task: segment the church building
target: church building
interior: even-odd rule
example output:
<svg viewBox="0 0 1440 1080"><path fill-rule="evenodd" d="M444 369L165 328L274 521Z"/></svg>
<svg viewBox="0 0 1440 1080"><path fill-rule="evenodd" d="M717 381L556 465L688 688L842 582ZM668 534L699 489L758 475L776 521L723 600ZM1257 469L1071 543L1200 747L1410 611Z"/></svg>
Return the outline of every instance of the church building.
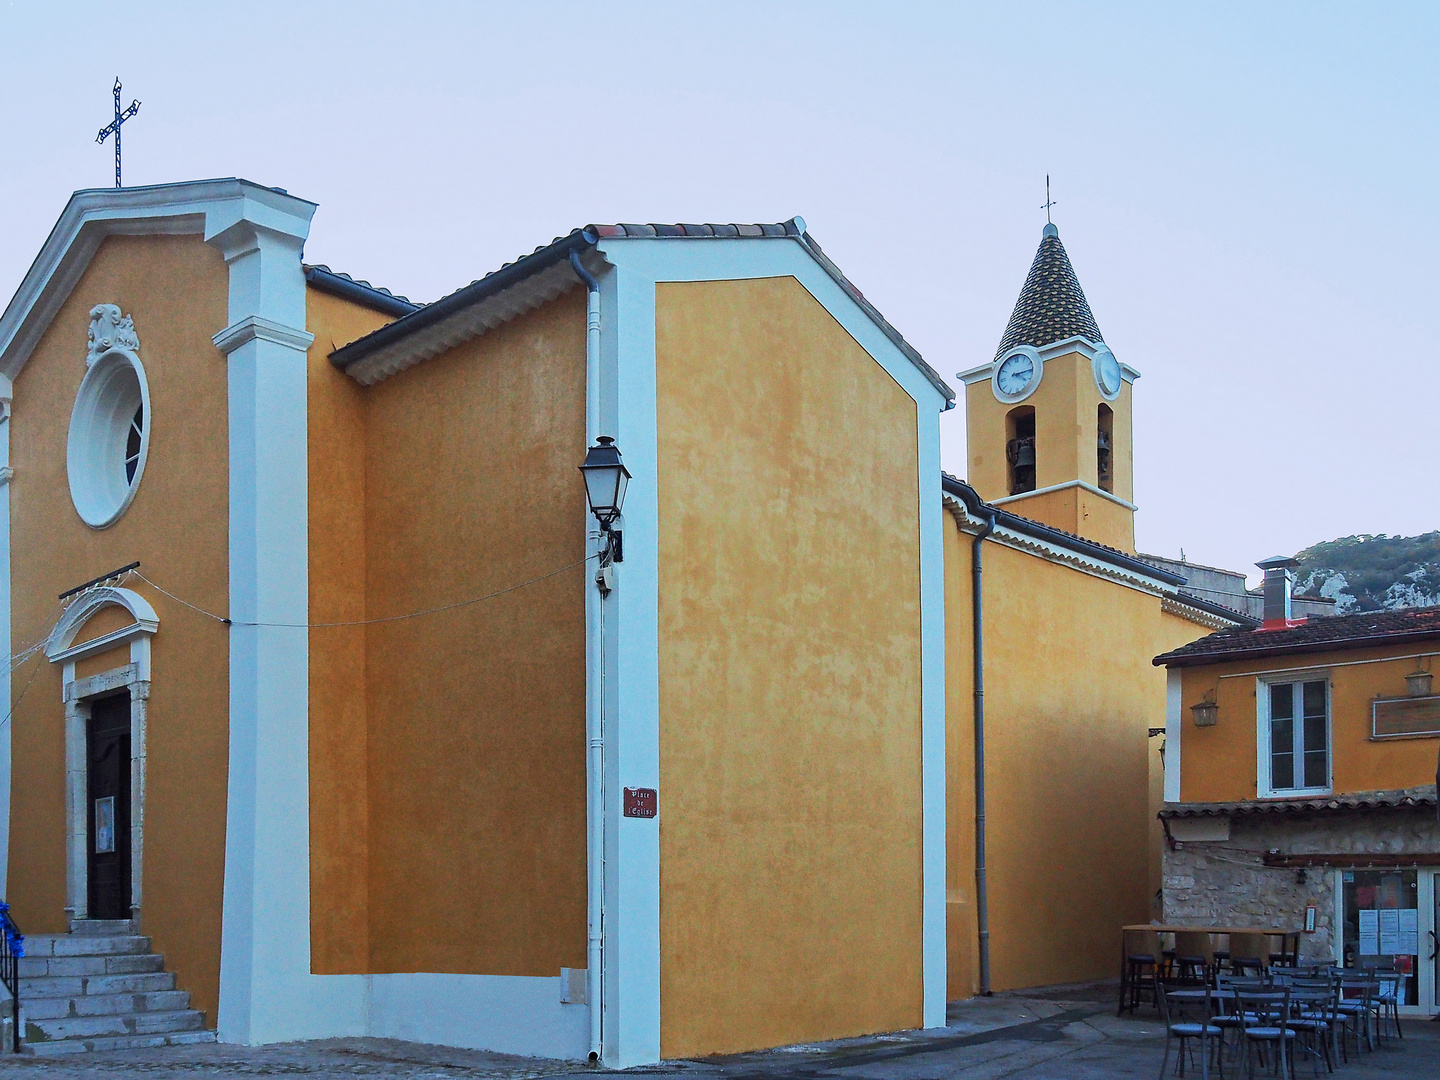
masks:
<svg viewBox="0 0 1440 1080"><path fill-rule="evenodd" d="M0 321L0 638L11 654L0 737L0 891L27 937L21 1031L36 1052L217 1038L242 1044L367 1034L626 1066L945 1023L945 1002L981 991L1111 975L1121 923L1146 920L1159 872L1159 764L1149 729L1164 726L1166 682L1149 658L1244 617L1184 591L1184 578L1134 553L1131 406L1135 373L1106 347L1052 225L994 360L964 374L969 481L941 474L938 423L956 394L826 256L799 217L773 225L586 225L424 306L304 259L313 204L275 188L229 179L75 193Z"/></svg>

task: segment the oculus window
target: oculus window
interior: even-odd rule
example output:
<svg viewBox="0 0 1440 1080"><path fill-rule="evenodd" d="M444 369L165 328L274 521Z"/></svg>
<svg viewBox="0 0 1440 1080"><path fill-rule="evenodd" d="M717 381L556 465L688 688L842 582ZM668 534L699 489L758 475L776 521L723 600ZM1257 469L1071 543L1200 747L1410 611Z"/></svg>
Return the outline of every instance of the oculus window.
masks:
<svg viewBox="0 0 1440 1080"><path fill-rule="evenodd" d="M67 445L67 470L72 502L82 521L99 530L115 523L127 510L142 480L150 442L151 413L147 383L128 318L120 321L117 307L102 305L92 312L91 350L88 369L81 383L72 413ZM110 333L97 334L96 325L113 322Z"/></svg>

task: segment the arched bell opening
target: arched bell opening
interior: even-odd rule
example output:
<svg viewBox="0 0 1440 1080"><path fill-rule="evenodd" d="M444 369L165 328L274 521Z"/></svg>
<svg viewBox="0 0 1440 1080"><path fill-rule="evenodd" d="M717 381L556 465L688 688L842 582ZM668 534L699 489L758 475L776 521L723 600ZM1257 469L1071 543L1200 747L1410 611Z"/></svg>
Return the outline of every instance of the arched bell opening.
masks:
<svg viewBox="0 0 1440 1080"><path fill-rule="evenodd" d="M1021 406L1009 411L1006 420L1006 453L1009 495L1015 495L1036 490L1036 463L1037 459L1035 410L1033 406Z"/></svg>
<svg viewBox="0 0 1440 1080"><path fill-rule="evenodd" d="M1113 410L1102 402L1098 407L1097 422L1097 485L1105 492L1114 493L1113 442Z"/></svg>

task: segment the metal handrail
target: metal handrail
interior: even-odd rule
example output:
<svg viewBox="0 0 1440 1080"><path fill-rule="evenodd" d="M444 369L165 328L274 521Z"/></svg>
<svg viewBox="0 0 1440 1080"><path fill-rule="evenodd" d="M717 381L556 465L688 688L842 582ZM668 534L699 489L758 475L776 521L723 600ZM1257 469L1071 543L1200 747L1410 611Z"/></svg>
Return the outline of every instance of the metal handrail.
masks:
<svg viewBox="0 0 1440 1080"><path fill-rule="evenodd" d="M19 960L24 956L23 937L11 915L8 903L0 900L0 980L9 991L12 999L12 1049L14 1053L20 1053L20 993Z"/></svg>

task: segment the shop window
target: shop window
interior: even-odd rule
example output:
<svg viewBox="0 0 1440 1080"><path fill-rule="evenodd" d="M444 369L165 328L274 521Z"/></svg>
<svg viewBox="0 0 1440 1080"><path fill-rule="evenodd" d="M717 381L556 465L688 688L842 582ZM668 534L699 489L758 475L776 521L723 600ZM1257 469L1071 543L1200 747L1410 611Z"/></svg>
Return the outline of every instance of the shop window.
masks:
<svg viewBox="0 0 1440 1080"><path fill-rule="evenodd" d="M1271 682L1262 685L1260 729L1261 795L1280 796L1327 792L1331 785L1330 721L1327 680L1322 678L1290 682Z"/></svg>
<svg viewBox="0 0 1440 1080"><path fill-rule="evenodd" d="M1098 406L1097 427L1097 475L1099 488L1107 492L1114 492L1113 471L1113 412L1109 406L1103 403Z"/></svg>
<svg viewBox="0 0 1440 1080"><path fill-rule="evenodd" d="M1036 428L1034 407L1022 406L1011 411L1007 416L1007 434L1006 455L1008 468L1009 494L1014 495L1036 490Z"/></svg>

